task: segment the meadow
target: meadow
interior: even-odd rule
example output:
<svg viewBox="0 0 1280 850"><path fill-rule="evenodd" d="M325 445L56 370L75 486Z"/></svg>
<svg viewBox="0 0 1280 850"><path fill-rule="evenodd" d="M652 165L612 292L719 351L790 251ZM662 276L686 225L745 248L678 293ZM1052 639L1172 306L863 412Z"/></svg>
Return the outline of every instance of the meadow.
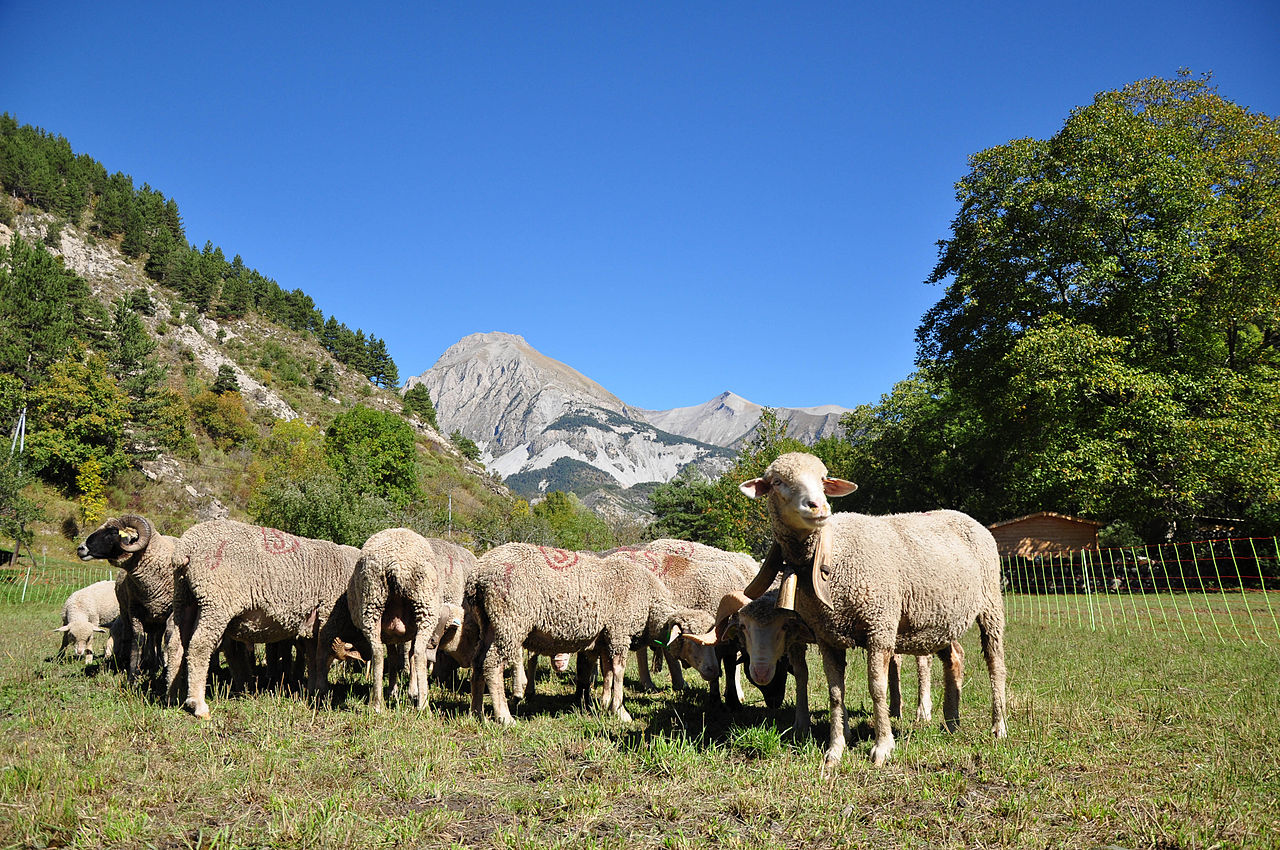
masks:
<svg viewBox="0 0 1280 850"><path fill-rule="evenodd" d="M467 696L433 685L431 710L420 715L404 703L379 716L365 710L366 686L360 674L337 673L337 705L317 710L289 694L214 695L212 720L199 722L113 672L55 660L57 604L0 605L0 847L504 847L1060 847L1195 848L1280 846L1280 650L1258 642L1225 643L1163 630L1143 632L1081 627L1074 618L1012 616L1008 631L1010 737L998 743L989 737L989 692L975 629L966 642L968 672L958 733L945 734L934 724L895 723L899 746L886 768L870 766L864 654L850 655L848 693L855 739L835 775L823 777L817 740L791 740L792 700L774 712L748 684L748 707L734 717L704 713L705 685L698 680L688 693L638 693L628 677L629 724L574 707L572 678L544 673L537 696L518 706L519 725L505 730L467 715ZM826 739L826 682L815 652L811 688L815 739ZM909 664L902 687L908 716L914 711L914 671ZM941 676L935 664L935 716L940 715Z"/></svg>

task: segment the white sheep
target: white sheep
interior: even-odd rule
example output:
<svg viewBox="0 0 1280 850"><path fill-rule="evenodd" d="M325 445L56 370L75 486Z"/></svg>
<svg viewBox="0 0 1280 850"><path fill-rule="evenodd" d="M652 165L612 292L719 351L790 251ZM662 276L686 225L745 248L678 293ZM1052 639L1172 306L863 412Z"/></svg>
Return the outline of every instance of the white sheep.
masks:
<svg viewBox="0 0 1280 850"><path fill-rule="evenodd" d="M701 610L713 616L724 595L742 591L759 570L759 563L748 554L730 552L699 543L663 538L635 547L625 547L612 551L631 558L654 574L665 584L677 606ZM660 647L669 667L673 688L686 688L680 665L692 667L709 683L708 704L714 706L720 703L719 682L722 664L725 672L725 697L731 708L740 707L742 694L736 656L718 653L716 647L678 638L671 644ZM647 659L647 647L642 643L637 650L641 686L646 689L652 688Z"/></svg>
<svg viewBox="0 0 1280 850"><path fill-rule="evenodd" d="M420 711L427 702L427 678L439 644L448 629L461 629L463 607L445 601L445 586L451 572L464 576L470 572L468 561L474 563L474 555L463 548L442 540L428 540L408 528L382 530L368 539L361 551L345 597L351 618L371 648L370 703L375 712L383 709L382 679L388 644L409 644L410 696ZM327 628L320 641L320 651L329 651ZM322 661L315 669L325 671L328 665Z"/></svg>
<svg viewBox="0 0 1280 850"><path fill-rule="evenodd" d="M300 639L306 641L308 662L316 663L315 638L344 597L361 550L325 541L302 538L274 529L227 520L212 520L191 527L177 540L173 555L175 592L174 623L167 649L169 695L176 696L182 669L186 671L187 698L182 706L199 718L207 718L210 710L205 699L207 673L212 655L223 637L247 643Z"/></svg>
<svg viewBox="0 0 1280 850"><path fill-rule="evenodd" d="M503 671L520 663L521 647L546 655L594 649L595 656L604 660L606 707L624 721L631 720L623 705L623 675L632 640L666 634L669 639L685 631L704 632L714 621L706 612L676 606L669 591L656 576L625 555L604 556L517 543L503 545L483 555L465 606L468 620L474 620L482 637L473 663L472 711L482 717L484 687L489 691L498 723L514 723L504 694Z"/></svg>
<svg viewBox="0 0 1280 850"><path fill-rule="evenodd" d="M92 664L94 657L92 642L95 633L103 633L108 635L103 655L109 655L113 649L109 629L120 613L114 580L103 580L73 592L65 601L62 611L62 626L53 630L62 634L62 642L58 652L58 657L65 657L68 646L73 647L74 657Z"/></svg>
<svg viewBox="0 0 1280 850"><path fill-rule="evenodd" d="M160 658L160 642L172 610L174 589L172 555L177 538L157 533L149 520L135 514L109 519L87 537L76 551L82 561L105 559L125 571L124 577L115 584L120 615L127 619L130 628L120 628L115 650L117 658L127 659L127 668L130 679L136 678L143 666L158 666Z"/></svg>
<svg viewBox="0 0 1280 850"><path fill-rule="evenodd" d="M943 660L946 685L943 720L950 730L958 721L959 698L963 677L963 657L952 649L974 621L978 622L992 691L992 730L997 739L1006 735L1005 705L1004 620L998 553L991 533L973 518L952 510L875 517L851 513L832 514L827 498L850 494L857 485L829 477L821 459L806 453L788 453L773 462L762 477L744 482L739 488L750 498L767 498L775 546L746 595L767 586L782 563L798 567L807 577L794 595L795 612L813 632L822 653L831 704L831 730L824 765L835 766L846 747L844 706L845 650L856 645L868 649L868 685L874 708L875 741L870 756L877 766L886 762L895 745L889 717L888 674L895 653L922 655L936 653ZM793 576L782 584L779 605L786 609L796 583Z"/></svg>
<svg viewBox="0 0 1280 850"><path fill-rule="evenodd" d="M733 604L724 606L729 610L736 609L727 621L721 643L742 640L748 659L748 678L768 694L771 687L775 694L785 690L785 672L790 671L796 679L796 701L793 733L797 740L808 735L809 725L807 645L817 643L812 631L791 611L778 608L779 587L775 586L754 601L741 593L731 594ZM916 722L928 722L932 716L931 677L931 655L916 656L917 674ZM900 667L903 657L896 654L890 665L888 680L890 717L901 717ZM951 648L963 658L963 649L956 642Z"/></svg>

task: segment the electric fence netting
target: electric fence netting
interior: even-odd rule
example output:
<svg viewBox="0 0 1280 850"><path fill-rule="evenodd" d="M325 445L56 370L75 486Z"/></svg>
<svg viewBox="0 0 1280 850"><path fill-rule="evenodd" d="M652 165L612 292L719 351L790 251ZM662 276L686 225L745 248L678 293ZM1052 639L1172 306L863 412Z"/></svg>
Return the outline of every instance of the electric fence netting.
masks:
<svg viewBox="0 0 1280 850"><path fill-rule="evenodd" d="M63 560L49 557L44 552L31 556L24 545L21 557L12 562L9 552L0 552L0 603L61 603L73 592L100 580L115 580L121 572L106 561L98 560L84 562Z"/></svg>
<svg viewBox="0 0 1280 850"><path fill-rule="evenodd" d="M1222 642L1280 647L1280 538L1243 538L1047 554L1032 557L1010 556L1002 557L1002 578L1007 616L1011 621L1124 632L1150 632Z"/></svg>

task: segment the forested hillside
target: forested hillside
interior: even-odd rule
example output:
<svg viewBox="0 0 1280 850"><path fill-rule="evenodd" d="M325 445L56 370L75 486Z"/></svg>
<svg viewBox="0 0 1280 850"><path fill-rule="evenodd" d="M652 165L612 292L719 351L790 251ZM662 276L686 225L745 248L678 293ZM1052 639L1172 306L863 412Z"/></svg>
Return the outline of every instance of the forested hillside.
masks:
<svg viewBox="0 0 1280 850"><path fill-rule="evenodd" d="M602 545L615 545L616 535L577 504L529 508L435 428L435 410L425 393L397 394L398 372L381 339L323 314L302 289L289 290L217 247L187 245L176 201L73 150L68 141L5 115L0 121L0 415L15 449L0 455L0 538L68 558L85 530L109 515L132 511L150 516L162 530L178 533L197 520L226 515L359 546L375 530L402 525L482 547L515 538L550 543L581 537L584 524L595 529Z"/></svg>

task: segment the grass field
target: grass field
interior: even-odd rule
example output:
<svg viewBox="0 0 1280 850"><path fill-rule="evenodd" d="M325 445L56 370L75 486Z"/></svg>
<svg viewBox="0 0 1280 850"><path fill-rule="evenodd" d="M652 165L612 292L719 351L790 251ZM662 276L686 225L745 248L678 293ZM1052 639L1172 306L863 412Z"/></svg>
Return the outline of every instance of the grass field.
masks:
<svg viewBox="0 0 1280 850"><path fill-rule="evenodd" d="M519 725L505 731L469 718L464 696L433 688L433 711L420 715L403 705L377 717L362 708L366 692L359 676L339 686L340 706L317 711L295 698L270 693L212 699L213 719L202 723L126 685L114 671L88 676L80 665L55 662L57 605L0 605L0 847L704 847L1061 847L1194 848L1280 845L1280 657L1275 648L1148 633L1095 632L1064 620L1014 618L1008 632L1010 737L999 744L990 739L987 679L974 632L967 644L969 673L958 734L900 722L895 756L884 769L870 766L864 655L851 654L849 695L855 740L835 776L822 778L820 745L790 740L791 704L770 712L748 685L748 708L735 718L703 717L701 683L688 695L627 693L632 724L574 710L569 679L539 681L539 695L519 708ZM812 696L815 736L826 737L826 688L815 656Z"/></svg>

